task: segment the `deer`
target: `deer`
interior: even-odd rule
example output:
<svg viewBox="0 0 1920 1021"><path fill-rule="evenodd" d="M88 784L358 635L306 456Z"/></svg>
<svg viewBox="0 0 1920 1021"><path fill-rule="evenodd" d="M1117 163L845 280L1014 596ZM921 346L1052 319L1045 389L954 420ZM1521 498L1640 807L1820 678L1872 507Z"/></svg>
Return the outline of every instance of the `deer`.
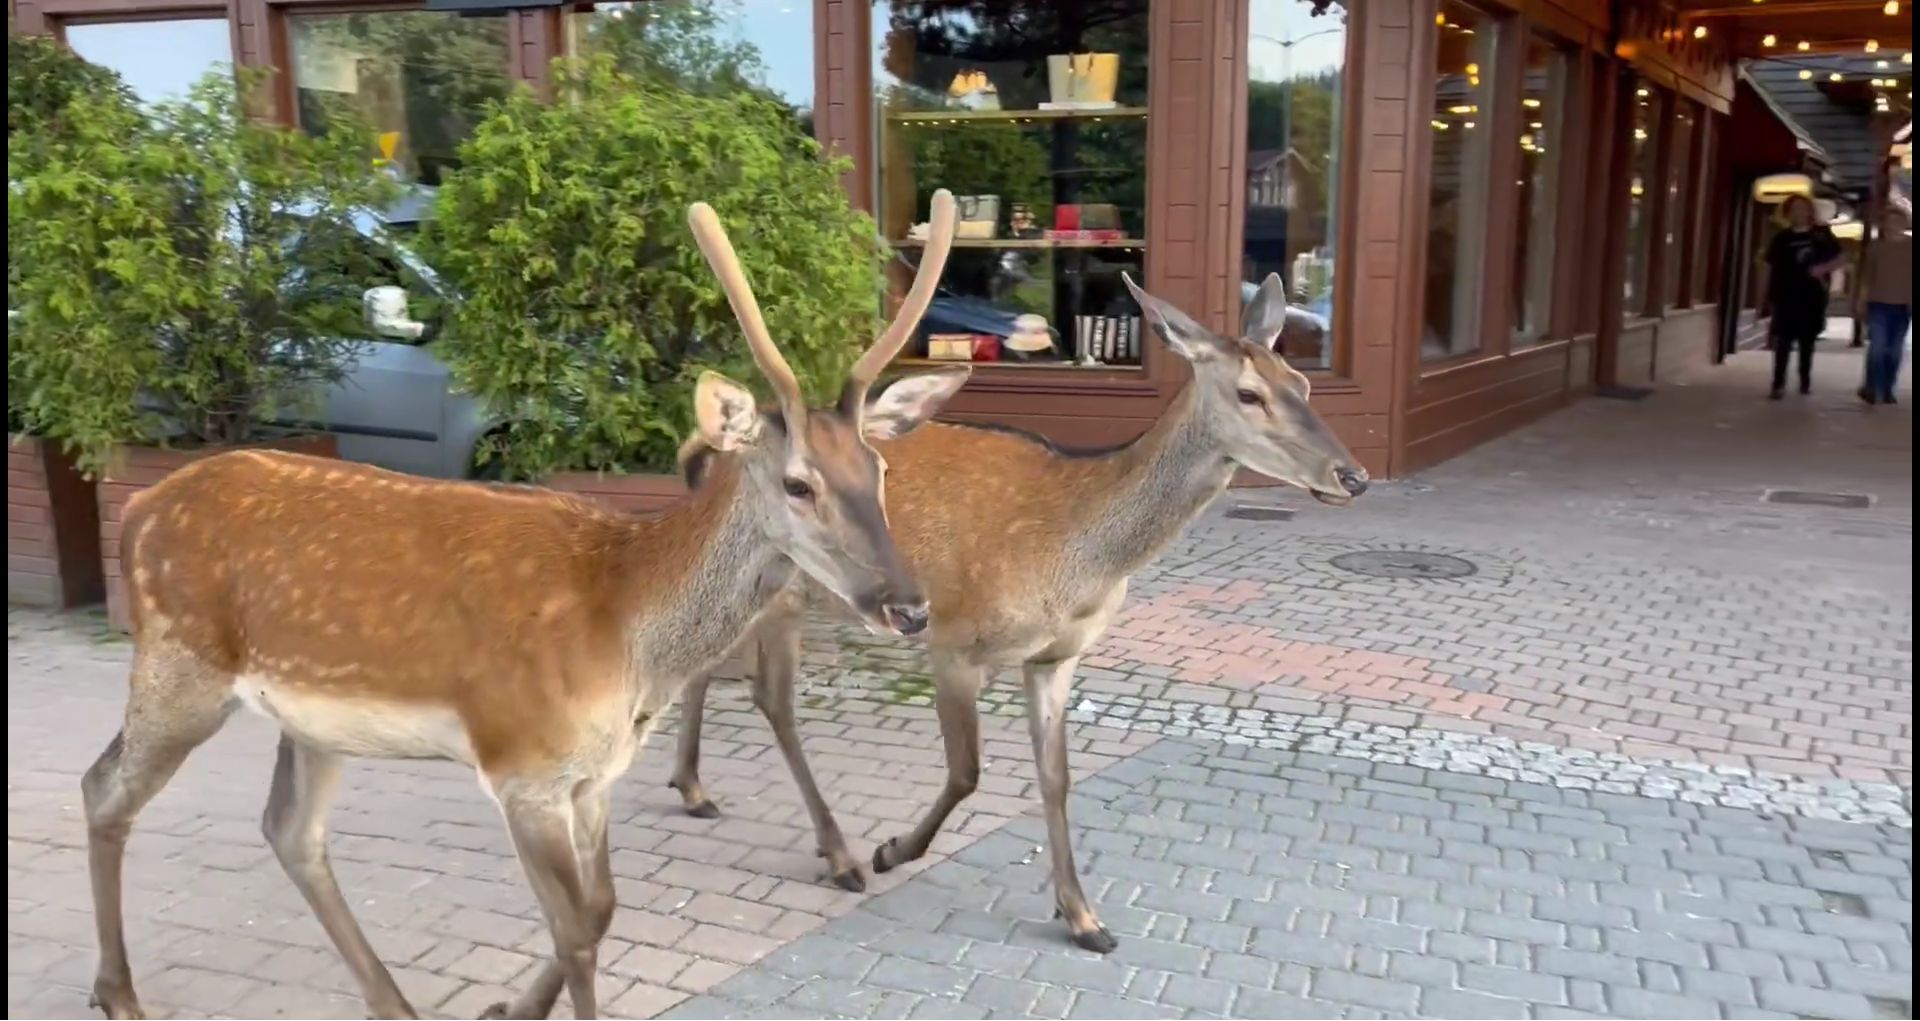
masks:
<svg viewBox="0 0 1920 1021"><path fill-rule="evenodd" d="M1070 784L1064 719L1076 667L1123 602L1131 575L1153 560L1225 487L1242 466L1305 490L1324 504L1345 506L1369 487L1369 475L1309 405L1310 380L1287 364L1276 345L1290 318L1280 278L1270 275L1247 305L1241 336L1221 336L1124 278L1160 343L1191 366L1191 378L1153 425L1133 442L1102 452L1073 452L1003 427L937 422L877 446L886 461L895 540L930 599L933 621L926 632L947 769L946 784L918 826L875 847L871 867L880 874L923 856L950 813L976 789L982 753L977 701L993 670L1020 668L1045 817L1057 911L1078 946L1104 954L1118 947L1083 892L1072 854L1066 808ZM805 802L832 882L852 892L864 891L865 879L807 766L792 708L805 608L824 595L796 583L761 620L752 639L751 700L768 722ZM701 677L683 692L676 764L670 783L691 815L710 819L720 813L699 777L702 718L710 677ZM707 454L695 437L681 453L689 479L704 473Z"/></svg>
<svg viewBox="0 0 1920 1021"><path fill-rule="evenodd" d="M897 315L852 365L836 406L812 409L771 335L720 219L704 202L690 207L689 224L777 401L765 411L747 387L710 371L694 387L695 434L710 453L710 470L681 506L658 518L631 516L546 489L421 479L362 465L247 449L206 457L174 473L128 504L123 539L134 648L124 725L82 779L99 958L92 1003L112 1018L142 1018L125 949L121 896L125 847L136 814L239 706L264 716L282 730L262 828L268 843L350 969L373 1017L417 1016L351 914L326 855L327 816L345 757L447 759L469 766L497 805L551 935L553 955L521 998L490 1008L488 1016L547 1017L564 985L578 1017L596 1017L596 952L616 907L608 844L608 791L680 688L722 660L792 579L803 575L850 606L877 632L911 634L928 626L928 602L890 537L877 442L900 437L927 419L964 381L966 367L897 380L871 401L869 387L911 336L932 298L955 228L952 196L935 195L928 253Z"/></svg>

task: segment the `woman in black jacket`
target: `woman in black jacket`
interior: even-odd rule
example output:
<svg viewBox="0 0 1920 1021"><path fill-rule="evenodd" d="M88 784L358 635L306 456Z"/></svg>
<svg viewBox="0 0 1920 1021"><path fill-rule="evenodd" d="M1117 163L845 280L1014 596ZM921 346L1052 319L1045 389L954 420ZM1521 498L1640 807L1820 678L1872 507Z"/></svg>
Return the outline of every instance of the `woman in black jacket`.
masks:
<svg viewBox="0 0 1920 1021"><path fill-rule="evenodd" d="M1768 291L1772 312L1770 333L1775 362L1770 397L1779 400L1784 392L1789 361L1796 346L1799 352L1798 367L1801 394L1810 392L1813 351L1826 326L1829 276L1846 262L1843 250L1830 229L1817 221L1816 209L1811 198L1798 195L1788 198L1781 209L1787 225L1772 238L1767 249Z"/></svg>

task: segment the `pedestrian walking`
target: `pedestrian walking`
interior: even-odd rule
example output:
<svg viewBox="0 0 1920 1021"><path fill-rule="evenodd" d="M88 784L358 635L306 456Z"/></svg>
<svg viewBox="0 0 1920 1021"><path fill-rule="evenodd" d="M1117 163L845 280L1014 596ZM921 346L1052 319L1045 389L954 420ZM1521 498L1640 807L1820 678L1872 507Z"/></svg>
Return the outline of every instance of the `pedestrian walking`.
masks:
<svg viewBox="0 0 1920 1021"><path fill-rule="evenodd" d="M1912 266L1911 261L1911 223L1908 212L1889 202L1881 213L1878 237L1868 249L1862 271L1861 289L1868 342L1864 381L1858 396L1868 404L1892 404L1901 367L1906 337L1911 321Z"/></svg>
<svg viewBox="0 0 1920 1021"><path fill-rule="evenodd" d="M1809 393L1814 346L1825 330L1828 299L1828 277L1845 263L1844 251L1830 229L1820 222L1812 199L1796 194L1783 203L1782 213L1787 225L1772 237L1767 250L1768 292L1772 310L1770 334L1775 361L1770 398L1779 400L1784 392L1789 363L1797 348L1800 393Z"/></svg>

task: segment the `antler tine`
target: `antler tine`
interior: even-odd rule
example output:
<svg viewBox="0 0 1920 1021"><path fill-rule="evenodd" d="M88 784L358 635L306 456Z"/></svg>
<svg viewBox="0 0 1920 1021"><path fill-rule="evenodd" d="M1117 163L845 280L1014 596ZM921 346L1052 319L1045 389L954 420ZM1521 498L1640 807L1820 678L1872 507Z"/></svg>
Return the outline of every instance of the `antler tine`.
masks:
<svg viewBox="0 0 1920 1021"><path fill-rule="evenodd" d="M913 284L891 324L855 364L848 379L849 397L846 403L856 409L863 405L867 389L904 346L930 305L952 245L957 217L954 198L947 189L939 189L932 197L928 238Z"/></svg>
<svg viewBox="0 0 1920 1021"><path fill-rule="evenodd" d="M806 414L806 403L797 378L770 336L759 307L732 245L712 208L703 201L690 205L688 216L689 223L697 243L724 289L756 362L772 385L792 432L799 433Z"/></svg>

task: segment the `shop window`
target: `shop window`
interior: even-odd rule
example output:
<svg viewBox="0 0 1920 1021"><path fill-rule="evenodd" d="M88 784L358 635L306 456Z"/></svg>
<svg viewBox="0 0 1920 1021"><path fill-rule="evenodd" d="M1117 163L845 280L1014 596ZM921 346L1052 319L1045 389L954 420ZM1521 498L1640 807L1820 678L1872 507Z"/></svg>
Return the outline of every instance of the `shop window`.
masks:
<svg viewBox="0 0 1920 1021"><path fill-rule="evenodd" d="M1122 282L1122 271L1144 280L1149 19L1147 0L1033 0L999 6L880 1L873 6L875 124L878 134L877 220L896 255L895 286L909 279L924 244L923 225L934 190L948 188L960 202L961 224L941 290L905 357L1092 369L1141 367L1147 343L1137 307Z"/></svg>
<svg viewBox="0 0 1920 1021"><path fill-rule="evenodd" d="M1348 10L1343 2L1321 9L1311 0L1252 0L1247 48L1248 88L1245 221L1242 242L1242 300L1249 300L1266 276L1277 273L1284 282L1295 312L1281 336L1280 350L1298 368L1332 368L1336 249Z"/></svg>
<svg viewBox="0 0 1920 1021"><path fill-rule="evenodd" d="M117 72L139 99L150 103L185 98L192 86L213 70L231 68L232 58L230 26L225 18L196 18L129 22L67 24L64 29L64 42L73 52L88 61Z"/></svg>
<svg viewBox="0 0 1920 1021"><path fill-rule="evenodd" d="M1433 138L1422 360L1436 361L1478 350L1483 245L1493 140L1491 129L1497 22L1490 15L1461 3L1445 0L1436 15L1437 39L1433 112L1430 125Z"/></svg>
<svg viewBox="0 0 1920 1021"><path fill-rule="evenodd" d="M1636 87L1631 98L1631 152L1626 263L1624 277L1623 314L1629 318L1649 313L1653 205L1658 193L1658 164L1661 134L1664 130L1664 97L1652 87L1643 84Z"/></svg>
<svg viewBox="0 0 1920 1021"><path fill-rule="evenodd" d="M704 95L755 89L791 108L806 133L812 134L815 84L813 4L810 0L782 0L776 3L741 0L641 0L637 2L600 3L572 14L567 20L568 52L582 56L611 55L618 67L628 74L663 81L686 91Z"/></svg>
<svg viewBox="0 0 1920 1021"><path fill-rule="evenodd" d="M509 94L507 19L417 11L373 13L294 15L287 18L299 123L310 130L320 130L338 104L345 104L373 124L382 154L406 181L437 187L444 173L457 165L456 150L485 115L487 106Z"/></svg>
<svg viewBox="0 0 1920 1021"><path fill-rule="evenodd" d="M1560 171L1564 150L1571 57L1561 46L1535 34L1527 39L1522 77L1521 108L1518 115L1517 220L1511 267L1515 341L1525 343L1548 337L1556 260L1556 212L1560 199Z"/></svg>
<svg viewBox="0 0 1920 1021"><path fill-rule="evenodd" d="M1692 304L1685 290L1688 260L1687 243L1692 234L1696 211L1694 203L1694 139L1697 117L1694 103L1675 98L1676 115L1671 122L1673 134L1667 163L1662 217L1663 285L1660 299L1668 308Z"/></svg>

